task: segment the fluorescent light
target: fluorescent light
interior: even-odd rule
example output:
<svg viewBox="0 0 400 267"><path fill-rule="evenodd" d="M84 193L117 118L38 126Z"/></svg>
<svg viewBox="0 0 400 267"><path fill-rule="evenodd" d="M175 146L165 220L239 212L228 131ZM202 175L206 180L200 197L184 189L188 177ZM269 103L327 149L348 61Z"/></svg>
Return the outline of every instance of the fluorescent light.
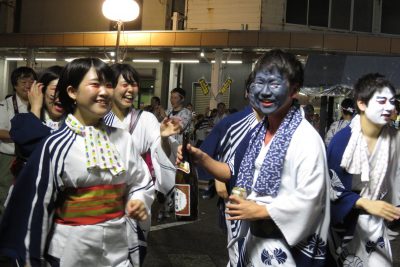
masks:
<svg viewBox="0 0 400 267"><path fill-rule="evenodd" d="M56 61L56 58L37 58L34 60L39 61Z"/></svg>
<svg viewBox="0 0 400 267"><path fill-rule="evenodd" d="M99 59L101 60L106 63L107 63L111 61L111 62L115 62L115 60L105 59Z"/></svg>
<svg viewBox="0 0 400 267"><path fill-rule="evenodd" d="M133 59L132 62L139 63L158 63L161 61L158 59Z"/></svg>
<svg viewBox="0 0 400 267"><path fill-rule="evenodd" d="M242 64L242 61L240 60L230 60L226 61L222 61L223 64ZM215 60L212 60L211 63L214 64L215 62Z"/></svg>
<svg viewBox="0 0 400 267"><path fill-rule="evenodd" d="M76 59L77 58L65 58L64 60L68 62L70 62Z"/></svg>
<svg viewBox="0 0 400 267"><path fill-rule="evenodd" d="M24 58L20 57L11 57L9 58L5 58L6 61L21 61L26 60Z"/></svg>
<svg viewBox="0 0 400 267"><path fill-rule="evenodd" d="M201 57L205 57L205 53L203 52L201 52L200 55Z"/></svg>
<svg viewBox="0 0 400 267"><path fill-rule="evenodd" d="M183 60L173 59L169 62L174 63L199 63L199 60L190 60L192 59L188 60Z"/></svg>

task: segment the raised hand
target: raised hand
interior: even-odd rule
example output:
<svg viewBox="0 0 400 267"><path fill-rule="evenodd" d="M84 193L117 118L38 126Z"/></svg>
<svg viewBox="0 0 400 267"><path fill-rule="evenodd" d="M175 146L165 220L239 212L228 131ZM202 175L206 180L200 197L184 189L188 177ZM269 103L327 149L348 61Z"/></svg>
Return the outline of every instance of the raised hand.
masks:
<svg viewBox="0 0 400 267"><path fill-rule="evenodd" d="M160 124L160 133L161 137L166 137L171 136L175 134L179 134L182 130L182 126L179 120L178 120L173 117L169 118L165 117Z"/></svg>
<svg viewBox="0 0 400 267"><path fill-rule="evenodd" d="M43 105L43 92L42 94L43 84L41 83L36 82L38 81L34 81L28 93L28 100L30 104L31 108L31 112L37 117L40 118L40 115L41 109Z"/></svg>

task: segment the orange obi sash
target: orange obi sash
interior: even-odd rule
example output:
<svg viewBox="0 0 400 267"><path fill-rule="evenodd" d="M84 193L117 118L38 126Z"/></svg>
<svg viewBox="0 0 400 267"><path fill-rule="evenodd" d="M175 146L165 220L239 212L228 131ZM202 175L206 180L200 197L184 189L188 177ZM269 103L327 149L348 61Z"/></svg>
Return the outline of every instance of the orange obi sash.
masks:
<svg viewBox="0 0 400 267"><path fill-rule="evenodd" d="M123 216L125 212L124 203L124 199L126 184L118 184L116 185L100 185L82 188L68 188L63 192L61 194L62 203L56 210L55 222L60 224L75 225L88 225L95 224Z"/></svg>

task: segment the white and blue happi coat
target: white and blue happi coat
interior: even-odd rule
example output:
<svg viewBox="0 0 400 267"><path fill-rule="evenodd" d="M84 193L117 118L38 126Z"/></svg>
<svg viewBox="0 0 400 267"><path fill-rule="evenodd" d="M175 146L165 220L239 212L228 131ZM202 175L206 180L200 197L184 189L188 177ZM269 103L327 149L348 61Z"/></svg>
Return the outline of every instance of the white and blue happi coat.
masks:
<svg viewBox="0 0 400 267"><path fill-rule="evenodd" d="M351 174L341 167L342 158L350 139L352 135L352 130L349 125L336 134L329 145L327 155L329 171L331 178L330 199L331 197L331 226L329 238L329 243L330 253L335 261L329 264L333 266L354 266L363 267L386 266L392 266L392 258L390 244L387 234L387 228L383 219L354 208L356 201L361 197L371 198L362 192L371 191L377 192L377 196L375 200L384 200L398 206L400 205L399 194L399 180L400 174L398 161L400 156L400 136L398 131L389 127L385 127L380 138L389 138L389 153L386 173L382 182L377 189L372 182L362 182L360 176ZM377 156L381 140L378 140L374 151L368 159L372 171L378 159Z"/></svg>
<svg viewBox="0 0 400 267"><path fill-rule="evenodd" d="M231 229L234 238L231 243L238 242L239 248L239 260L236 266L285 266L314 267L325 266L327 253L327 237L329 225L329 205L328 188L329 180L328 176L324 143L311 124L303 119L295 131L289 144L283 165L280 188L276 196L262 196L252 191L247 198L267 207L269 213L273 222L278 228L281 235L274 235L266 238L253 235L249 229L249 221L238 221L235 227ZM238 172L239 168L253 133L258 128L256 127L243 139L236 152L232 172L235 176ZM257 177L272 140L268 145L263 146L256 160L254 178Z"/></svg>
<svg viewBox="0 0 400 267"><path fill-rule="evenodd" d="M215 159L224 162L229 163L234 156L237 148L241 141L251 129L257 125L257 120L251 106L247 106L244 110L232 114L224 118L216 125L215 125L210 133L201 145L200 149ZM225 219L225 202L221 197L218 201L218 206L220 214L220 218L224 221L222 223L226 226L227 232L227 241L229 244L233 236L232 229L235 229L238 222ZM237 242L228 248L229 258L228 266L237 264L238 254L238 247ZM230 194L231 190L235 183L235 179L231 178L227 184L228 193ZM198 168L201 172L206 172L202 169ZM201 175L201 177L205 177L207 175Z"/></svg>
<svg viewBox="0 0 400 267"><path fill-rule="evenodd" d="M106 127L110 140L115 146L127 172L114 176L108 170L94 169L87 170L84 137L76 133L64 124L60 129L49 136L35 150L18 178L0 226L0 254L16 259L20 266L24 266L25 262L33 266L43 266L45 261L53 266L136 266L139 262L133 262L129 255L139 249L136 236L136 245L132 245L135 240L129 240L127 233L127 217L116 218L98 224L73 226L54 223L55 208L57 208L60 194L67 188L77 188L111 184L120 184L125 183L127 187L126 199L137 199L144 202L149 214L150 206L154 199L154 187L145 163L135 149L127 132L116 128Z"/></svg>

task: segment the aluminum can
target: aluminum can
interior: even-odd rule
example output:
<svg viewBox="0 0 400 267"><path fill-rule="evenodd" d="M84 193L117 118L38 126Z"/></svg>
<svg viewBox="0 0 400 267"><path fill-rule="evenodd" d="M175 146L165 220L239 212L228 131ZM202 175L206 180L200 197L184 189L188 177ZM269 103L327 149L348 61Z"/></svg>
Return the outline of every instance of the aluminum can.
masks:
<svg viewBox="0 0 400 267"><path fill-rule="evenodd" d="M232 192L231 190L231 195L235 195L241 198L242 199L246 199L247 197L247 192L245 188L239 187L233 187Z"/></svg>

